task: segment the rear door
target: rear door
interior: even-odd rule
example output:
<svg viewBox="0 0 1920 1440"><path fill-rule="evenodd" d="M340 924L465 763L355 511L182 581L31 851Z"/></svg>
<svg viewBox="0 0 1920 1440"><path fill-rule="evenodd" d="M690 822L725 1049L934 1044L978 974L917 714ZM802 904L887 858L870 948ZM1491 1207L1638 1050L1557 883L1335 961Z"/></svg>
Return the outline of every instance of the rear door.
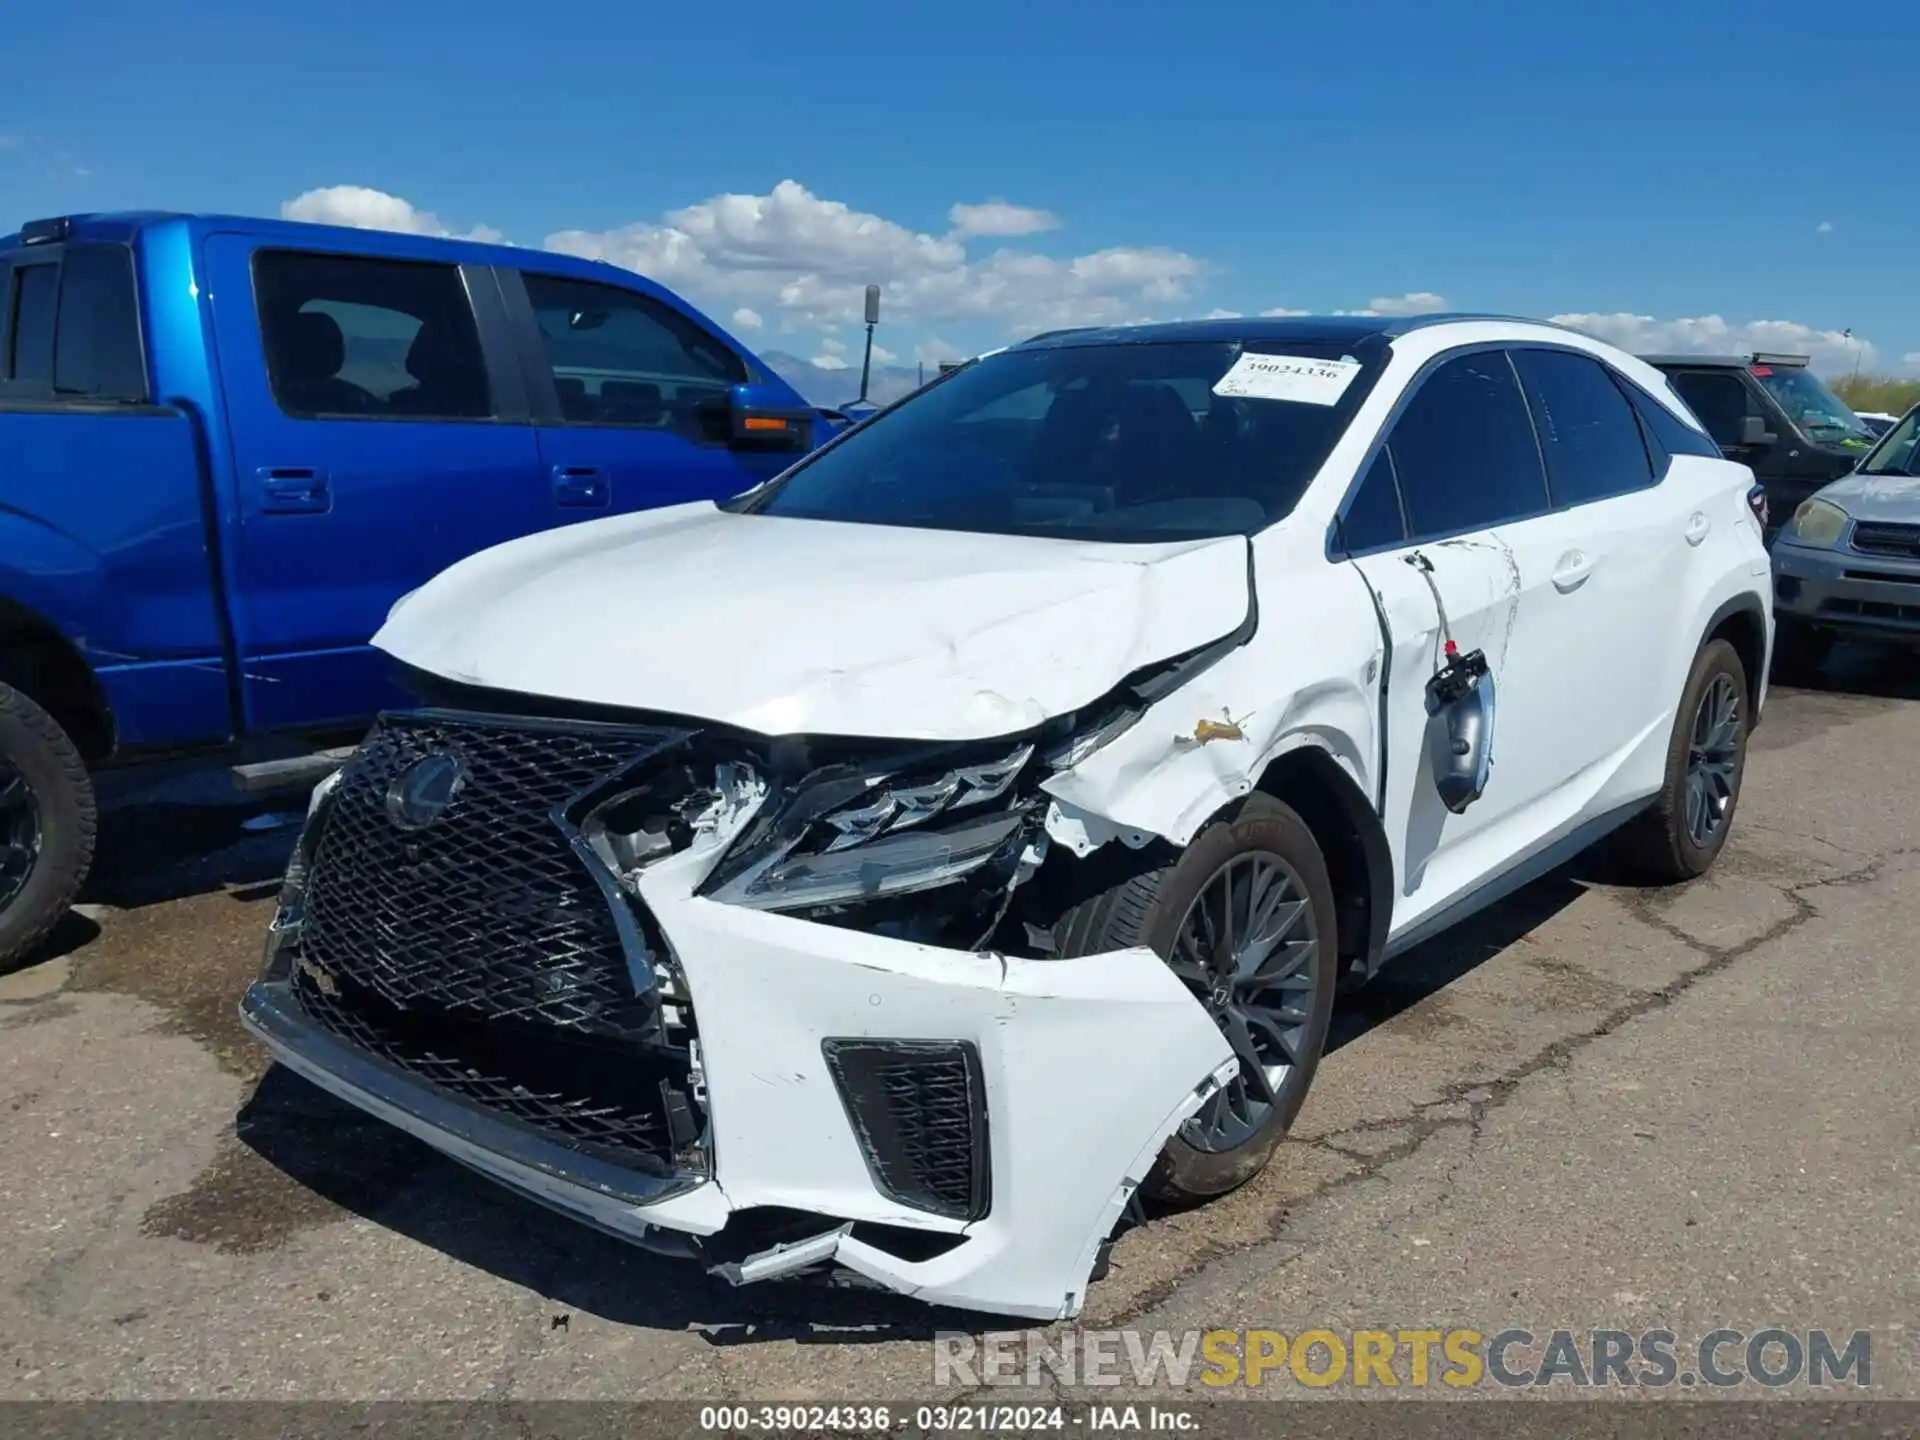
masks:
<svg viewBox="0 0 1920 1440"><path fill-rule="evenodd" d="M727 398L731 386L757 379L743 354L686 313L636 289L529 269L501 272L502 290L515 321L532 406L539 423L539 449L547 486L560 521L738 495L790 465L796 454L730 450Z"/></svg>
<svg viewBox="0 0 1920 1440"><path fill-rule="evenodd" d="M242 234L209 235L205 247L239 503L232 604L249 729L356 722L392 698L384 664L367 644L394 601L450 564L492 544L549 527L553 512L491 270L383 254L378 237L319 250L288 248Z"/></svg>
<svg viewBox="0 0 1920 1440"><path fill-rule="evenodd" d="M1665 458L1646 434L1622 385L1598 359L1569 350L1518 346L1510 351L1533 416L1558 520L1548 588L1540 591L1542 622L1578 636L1555 658L1563 686L1588 698L1581 728L1592 736L1589 753L1602 767L1589 775L1568 775L1585 808L1624 800L1657 785L1676 697L1660 693L1666 677L1655 659L1671 650L1672 597L1688 592L1682 578L1714 522L1685 493L1657 484ZM1636 761L1658 756L1654 770Z"/></svg>

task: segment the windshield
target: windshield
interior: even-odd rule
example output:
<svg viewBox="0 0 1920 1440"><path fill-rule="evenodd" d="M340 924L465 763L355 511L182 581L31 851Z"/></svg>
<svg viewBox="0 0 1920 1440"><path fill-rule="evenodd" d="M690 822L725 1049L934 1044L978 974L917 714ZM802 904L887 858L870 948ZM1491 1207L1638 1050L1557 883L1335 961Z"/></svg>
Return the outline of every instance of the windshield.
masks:
<svg viewBox="0 0 1920 1440"><path fill-rule="evenodd" d="M1863 451L1873 444L1873 434L1863 422L1809 370L1803 367L1755 365L1752 371L1790 418L1808 437L1818 442Z"/></svg>
<svg viewBox="0 0 1920 1440"><path fill-rule="evenodd" d="M766 515L1014 535L1146 543L1256 532L1289 514L1376 378L1386 352L1384 344L1277 342L1262 350L1228 341L1106 344L1010 350L979 361L934 384L792 469L766 490L743 497L739 508Z"/></svg>
<svg viewBox="0 0 1920 1440"><path fill-rule="evenodd" d="M1861 473L1901 476L1920 476L1920 407L1916 407L1888 432L1873 453L1859 468Z"/></svg>

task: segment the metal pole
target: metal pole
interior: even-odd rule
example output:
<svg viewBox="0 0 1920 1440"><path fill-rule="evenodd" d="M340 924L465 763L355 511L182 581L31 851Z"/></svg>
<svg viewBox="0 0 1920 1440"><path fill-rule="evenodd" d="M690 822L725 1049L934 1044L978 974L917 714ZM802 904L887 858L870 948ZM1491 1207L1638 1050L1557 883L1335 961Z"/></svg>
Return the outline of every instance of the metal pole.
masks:
<svg viewBox="0 0 1920 1440"><path fill-rule="evenodd" d="M866 403L868 395L874 331L875 327L870 321L866 326L866 339L862 370L859 398L859 403Z"/></svg>

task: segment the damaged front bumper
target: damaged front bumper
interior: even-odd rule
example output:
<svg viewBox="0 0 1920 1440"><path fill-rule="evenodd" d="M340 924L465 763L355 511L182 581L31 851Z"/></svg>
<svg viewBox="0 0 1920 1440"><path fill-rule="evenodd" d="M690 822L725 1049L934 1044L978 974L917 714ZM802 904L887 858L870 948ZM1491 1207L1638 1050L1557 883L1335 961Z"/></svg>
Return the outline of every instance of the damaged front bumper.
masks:
<svg viewBox="0 0 1920 1440"><path fill-rule="evenodd" d="M300 895L287 895L267 971L244 999L241 1018L277 1059L312 1082L529 1198L649 1249L697 1258L734 1284L806 1273L865 1283L947 1305L1047 1320L1077 1315L1105 1244L1164 1143L1236 1069L1232 1051L1201 1005L1152 951L1138 947L1072 959L1026 959L901 940L707 898L697 893L716 856L696 848L649 864L620 898L670 959L698 1021L689 1095L699 1131L642 1164L544 1122L557 1112L538 1084L476 1089L474 1063L419 1047L388 1050L332 1017L298 951ZM316 862L302 847L294 889Z"/></svg>

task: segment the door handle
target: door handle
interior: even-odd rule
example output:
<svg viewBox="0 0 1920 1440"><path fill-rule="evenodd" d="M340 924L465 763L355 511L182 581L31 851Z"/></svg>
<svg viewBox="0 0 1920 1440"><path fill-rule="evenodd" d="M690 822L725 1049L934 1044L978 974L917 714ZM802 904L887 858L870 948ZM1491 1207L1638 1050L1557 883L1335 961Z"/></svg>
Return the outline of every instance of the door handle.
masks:
<svg viewBox="0 0 1920 1440"><path fill-rule="evenodd" d="M606 472L601 467L557 465L550 471L556 503L566 507L603 508L608 506L610 499L610 485Z"/></svg>
<svg viewBox="0 0 1920 1440"><path fill-rule="evenodd" d="M274 466L260 468L255 472L262 489L261 511L269 513L324 513L330 510L331 498L327 475L322 471L310 467Z"/></svg>
<svg viewBox="0 0 1920 1440"><path fill-rule="evenodd" d="M1584 583L1591 574L1594 564L1593 557L1577 550L1567 552L1561 557L1552 575L1554 586L1562 593L1569 593Z"/></svg>
<svg viewBox="0 0 1920 1440"><path fill-rule="evenodd" d="M1711 528L1711 521L1702 511L1695 511L1689 517L1684 532L1687 543L1692 546L1697 546L1703 542Z"/></svg>

